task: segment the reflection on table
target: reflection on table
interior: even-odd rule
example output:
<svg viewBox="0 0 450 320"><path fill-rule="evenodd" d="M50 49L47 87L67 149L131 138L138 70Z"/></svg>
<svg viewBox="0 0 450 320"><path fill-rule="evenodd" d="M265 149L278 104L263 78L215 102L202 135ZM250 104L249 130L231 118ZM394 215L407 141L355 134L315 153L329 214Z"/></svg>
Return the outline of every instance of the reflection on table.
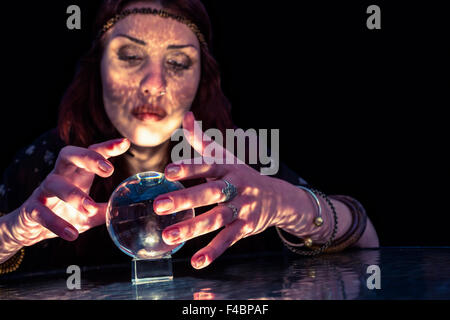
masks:
<svg viewBox="0 0 450 320"><path fill-rule="evenodd" d="M188 260L173 260L174 277L172 281L133 286L130 281L131 274L130 265L105 266L82 269L81 290L69 290L66 284L67 274L58 272L18 277L0 278L0 299L134 299L169 300L173 299L198 300L288 299L292 300L389 299L450 299L450 248L382 248L374 250L357 250L314 257L296 257L291 255L276 253L227 257L220 259L206 269L198 271L191 268ZM366 271L370 265L377 265L380 269L381 289L369 289L367 285L368 278L372 275Z"/></svg>

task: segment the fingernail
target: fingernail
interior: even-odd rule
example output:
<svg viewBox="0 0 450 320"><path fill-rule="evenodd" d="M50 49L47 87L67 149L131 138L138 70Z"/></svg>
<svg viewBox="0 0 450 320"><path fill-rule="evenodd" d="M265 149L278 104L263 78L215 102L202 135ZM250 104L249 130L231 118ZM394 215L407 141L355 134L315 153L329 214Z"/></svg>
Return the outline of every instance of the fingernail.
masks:
<svg viewBox="0 0 450 320"><path fill-rule="evenodd" d="M129 143L129 141L126 137L120 144L120 148L124 149L124 148L128 147Z"/></svg>
<svg viewBox="0 0 450 320"><path fill-rule="evenodd" d="M180 171L181 167L182 166L171 164L166 169L166 175L169 177L176 177Z"/></svg>
<svg viewBox="0 0 450 320"><path fill-rule="evenodd" d="M165 212L171 210L173 207L173 201L169 198L164 198L160 199L155 202L156 210L158 212Z"/></svg>
<svg viewBox="0 0 450 320"><path fill-rule="evenodd" d="M105 172L108 172L113 169L112 165L111 165L107 162L104 160L100 160L98 164L100 169Z"/></svg>
<svg viewBox="0 0 450 320"><path fill-rule="evenodd" d="M70 227L66 227L64 230L64 235L69 238L72 239L73 239L77 238L78 234L78 232L72 228Z"/></svg>
<svg viewBox="0 0 450 320"><path fill-rule="evenodd" d="M200 256L196 258L195 263L195 267L198 268L202 267L204 265L206 258L204 255L200 255Z"/></svg>
<svg viewBox="0 0 450 320"><path fill-rule="evenodd" d="M164 233L165 238L166 238L172 242L178 240L180 233L180 232L179 228L171 228L173 229L169 229L166 231Z"/></svg>
<svg viewBox="0 0 450 320"><path fill-rule="evenodd" d="M95 202L94 202L90 199L89 198L85 198L83 201L83 205L86 210L90 212L92 212L96 211L96 207Z"/></svg>

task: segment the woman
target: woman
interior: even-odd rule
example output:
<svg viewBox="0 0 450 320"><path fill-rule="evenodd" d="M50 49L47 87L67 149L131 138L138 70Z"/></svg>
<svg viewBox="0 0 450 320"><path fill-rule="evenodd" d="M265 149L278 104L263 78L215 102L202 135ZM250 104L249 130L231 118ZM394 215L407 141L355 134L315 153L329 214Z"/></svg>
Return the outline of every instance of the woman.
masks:
<svg viewBox="0 0 450 320"><path fill-rule="evenodd" d="M203 121L203 129L216 128L223 132L228 128L233 128L228 101L221 91L218 67L209 50L211 36L209 19L203 6L198 0L156 1L111 1L104 2L97 20L97 28L100 32L88 54L80 61L78 73L62 101L58 127L36 140L6 172L0 190L0 211L6 214L0 218L0 261L4 273L19 268L24 270L84 263L105 263L125 259L113 246L104 226L106 202L114 188L127 177L143 171L164 171L169 180L181 180L188 188L163 195L154 200L154 210L159 214L168 214L191 207L206 211L192 219L169 227L163 233L164 242L172 244L186 241L196 251L191 258L192 267L199 269L208 266L234 243L250 236L262 245L260 233L275 225L286 246L295 252L308 255L342 250L347 247L378 247L378 239L372 224L357 201L345 196L328 197L307 187L301 178L283 166L276 177L263 176L251 166L226 164L170 164L171 134L181 126L189 133L191 145L201 153L203 146L194 135L195 119ZM198 238L208 234L210 242L199 246ZM237 192L233 196L222 190L233 191L233 186ZM28 253L21 265L25 246Z"/></svg>

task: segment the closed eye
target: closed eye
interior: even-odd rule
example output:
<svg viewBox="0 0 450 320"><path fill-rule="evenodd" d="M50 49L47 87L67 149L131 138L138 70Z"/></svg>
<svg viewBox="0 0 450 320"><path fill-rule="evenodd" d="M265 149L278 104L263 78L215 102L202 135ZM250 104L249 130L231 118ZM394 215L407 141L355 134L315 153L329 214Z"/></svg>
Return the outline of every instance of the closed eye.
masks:
<svg viewBox="0 0 450 320"><path fill-rule="evenodd" d="M119 60L124 61L130 66L134 66L138 65L144 60L145 56L145 55L142 51L142 50L135 46L125 45L127 46L123 46L118 50L117 55Z"/></svg>

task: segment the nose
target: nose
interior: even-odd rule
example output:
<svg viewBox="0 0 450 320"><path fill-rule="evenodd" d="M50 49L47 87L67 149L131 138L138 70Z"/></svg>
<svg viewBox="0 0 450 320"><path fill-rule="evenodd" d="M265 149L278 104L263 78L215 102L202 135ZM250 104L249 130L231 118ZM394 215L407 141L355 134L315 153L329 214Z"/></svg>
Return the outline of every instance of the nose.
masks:
<svg viewBox="0 0 450 320"><path fill-rule="evenodd" d="M166 85L162 68L154 65L148 67L141 81L140 86L140 90L141 94L145 97L158 97L165 94Z"/></svg>

